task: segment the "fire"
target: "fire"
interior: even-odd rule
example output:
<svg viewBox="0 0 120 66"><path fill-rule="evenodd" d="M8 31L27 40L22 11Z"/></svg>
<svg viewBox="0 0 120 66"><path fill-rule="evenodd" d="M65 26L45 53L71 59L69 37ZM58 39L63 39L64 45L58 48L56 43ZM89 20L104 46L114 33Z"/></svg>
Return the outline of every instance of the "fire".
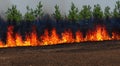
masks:
<svg viewBox="0 0 120 66"><path fill-rule="evenodd" d="M117 32L112 32L112 39L115 40L120 40L120 34Z"/></svg>
<svg viewBox="0 0 120 66"><path fill-rule="evenodd" d="M63 32L62 35L62 43L73 43L74 41L73 35L71 30L69 28L68 31Z"/></svg>
<svg viewBox="0 0 120 66"><path fill-rule="evenodd" d="M22 37L17 33L15 37L17 39L15 41L17 46L23 46Z"/></svg>
<svg viewBox="0 0 120 66"><path fill-rule="evenodd" d="M36 29L34 26L31 33L26 33L25 39L23 41L22 35L19 33L15 33L13 32L14 28L13 26L9 26L7 32L6 42L2 42L2 40L0 40L0 46L1 48L6 47L11 47L26 46L34 46L49 45L59 44L68 43L80 42L91 41L97 41L112 40L120 40L120 36L119 32L112 32L112 36L110 38L110 35L109 35L107 30L106 30L105 26L97 25L94 30L88 30L88 31L85 37L83 37L83 33L80 30L76 31L75 36L72 31L73 30L68 29L64 31L59 35L57 32L56 28L54 28L50 31L47 29L45 29L43 34L39 37L37 35Z"/></svg>
<svg viewBox="0 0 120 66"><path fill-rule="evenodd" d="M9 26L8 28L7 37L7 42L6 46L8 46L12 47L16 46L15 41L15 39L13 37L13 29L14 27L13 26Z"/></svg>
<svg viewBox="0 0 120 66"><path fill-rule="evenodd" d="M85 40L88 41L97 41L110 40L111 38L109 36L105 27L100 25L97 25L95 30L91 31L89 30L86 36Z"/></svg>
<svg viewBox="0 0 120 66"><path fill-rule="evenodd" d="M55 28L53 28L52 32L51 30L50 42L52 44L56 44L61 43L60 40L59 35L57 33Z"/></svg>
<svg viewBox="0 0 120 66"><path fill-rule="evenodd" d="M76 33L76 37L75 42L80 42L84 41L83 38L82 32L78 31Z"/></svg>
<svg viewBox="0 0 120 66"><path fill-rule="evenodd" d="M49 34L49 33L47 29L44 31L44 33L41 37L40 39L43 41L39 42L45 45L51 44Z"/></svg>
<svg viewBox="0 0 120 66"><path fill-rule="evenodd" d="M30 44L32 46L37 46L38 42L37 38L37 34L35 30L35 28L34 26L32 30L34 31L31 33L31 37Z"/></svg>

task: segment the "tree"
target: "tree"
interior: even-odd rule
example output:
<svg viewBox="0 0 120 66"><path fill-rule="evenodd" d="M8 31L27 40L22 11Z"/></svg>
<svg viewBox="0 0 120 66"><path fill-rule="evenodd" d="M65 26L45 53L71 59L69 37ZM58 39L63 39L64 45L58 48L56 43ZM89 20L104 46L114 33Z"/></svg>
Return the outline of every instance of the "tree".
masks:
<svg viewBox="0 0 120 66"><path fill-rule="evenodd" d="M39 4L38 4L36 9L34 10L34 14L36 18L40 18L43 14L42 8L43 6L40 1Z"/></svg>
<svg viewBox="0 0 120 66"><path fill-rule="evenodd" d="M108 5L106 8L105 6L104 14L105 18L110 18L111 14L110 11L110 7Z"/></svg>
<svg viewBox="0 0 120 66"><path fill-rule="evenodd" d="M7 20L11 22L15 22L13 21L17 22L20 22L22 19L22 13L21 15L20 11L17 10L16 5L12 5L12 8L8 8L7 13L6 11L7 16Z"/></svg>
<svg viewBox="0 0 120 66"><path fill-rule="evenodd" d="M115 7L116 9L117 7L117 9L120 14L120 1L117 1Z"/></svg>
<svg viewBox="0 0 120 66"><path fill-rule="evenodd" d="M34 12L32 8L31 10L28 5L27 8L26 6L27 11L24 17L24 18L26 21L30 21L31 22L35 20Z"/></svg>
<svg viewBox="0 0 120 66"><path fill-rule="evenodd" d="M68 19L74 21L78 20L78 8L75 7L74 3L72 3L71 8L71 10L69 10Z"/></svg>
<svg viewBox="0 0 120 66"><path fill-rule="evenodd" d="M113 14L113 15L115 18L119 18L120 16L117 10L117 8L115 8Z"/></svg>
<svg viewBox="0 0 120 66"><path fill-rule="evenodd" d="M59 8L58 4L57 6L56 4L54 8L55 8L55 13L53 14L57 21L61 19L61 14Z"/></svg>
<svg viewBox="0 0 120 66"><path fill-rule="evenodd" d="M88 6L84 5L86 6L83 6L83 8L80 12L79 15L79 19L86 19L84 20L89 19L92 17L92 13L91 8L88 4Z"/></svg>
<svg viewBox="0 0 120 66"><path fill-rule="evenodd" d="M120 18L120 1L117 1L115 7L113 14L115 18Z"/></svg>
<svg viewBox="0 0 120 66"><path fill-rule="evenodd" d="M93 13L93 17L97 19L101 19L103 17L103 13L99 4L95 5L94 6Z"/></svg>

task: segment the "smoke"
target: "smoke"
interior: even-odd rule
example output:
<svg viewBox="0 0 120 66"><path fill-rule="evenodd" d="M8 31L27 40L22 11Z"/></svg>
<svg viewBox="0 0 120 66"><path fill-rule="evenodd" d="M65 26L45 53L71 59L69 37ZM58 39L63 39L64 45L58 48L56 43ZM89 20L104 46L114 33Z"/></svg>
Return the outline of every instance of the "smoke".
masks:
<svg viewBox="0 0 120 66"><path fill-rule="evenodd" d="M14 36L17 33L19 33L22 37L24 40L27 33L28 36L35 28L36 30L38 39L42 34L43 36L45 29L47 29L50 35L51 33L51 31L54 27L57 31L57 35L58 33L60 37L62 32L63 33L66 30L67 31L71 30L75 38L75 34L79 29L82 32L83 36L84 37L85 37L89 30L95 30L96 25L100 25L105 26L108 32L110 37L112 36L112 32L116 32L116 33L120 34L120 19L114 18L109 19L105 19L97 20L93 19L78 21L71 21L66 19L62 19L57 22L54 18L48 15L45 16L41 19L34 21L35 22L30 22L22 21L18 24L17 22L7 22L1 19L0 20L0 39L4 42L6 42L7 33L8 29L7 28L12 25L14 27L13 34Z"/></svg>

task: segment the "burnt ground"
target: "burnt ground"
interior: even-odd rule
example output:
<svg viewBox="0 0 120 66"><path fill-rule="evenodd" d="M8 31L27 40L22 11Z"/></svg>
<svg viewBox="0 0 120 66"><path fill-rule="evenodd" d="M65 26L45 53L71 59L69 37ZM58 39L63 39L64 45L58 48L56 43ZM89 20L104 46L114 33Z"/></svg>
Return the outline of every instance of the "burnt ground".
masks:
<svg viewBox="0 0 120 66"><path fill-rule="evenodd" d="M120 41L106 41L102 42L91 42L79 43L67 44L59 45L49 46L33 47L24 47L8 48L1 48L0 51L0 66L120 66Z"/></svg>

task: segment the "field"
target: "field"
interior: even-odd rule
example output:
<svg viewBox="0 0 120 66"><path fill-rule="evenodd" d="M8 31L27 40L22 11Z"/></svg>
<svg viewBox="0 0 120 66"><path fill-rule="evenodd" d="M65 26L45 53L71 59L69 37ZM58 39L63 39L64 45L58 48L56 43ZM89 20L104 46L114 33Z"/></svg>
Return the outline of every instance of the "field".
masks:
<svg viewBox="0 0 120 66"><path fill-rule="evenodd" d="M105 41L101 42L91 42L79 43L67 44L59 45L49 46L33 47L24 47L8 48L1 48L0 51L0 66L120 66L120 41Z"/></svg>

